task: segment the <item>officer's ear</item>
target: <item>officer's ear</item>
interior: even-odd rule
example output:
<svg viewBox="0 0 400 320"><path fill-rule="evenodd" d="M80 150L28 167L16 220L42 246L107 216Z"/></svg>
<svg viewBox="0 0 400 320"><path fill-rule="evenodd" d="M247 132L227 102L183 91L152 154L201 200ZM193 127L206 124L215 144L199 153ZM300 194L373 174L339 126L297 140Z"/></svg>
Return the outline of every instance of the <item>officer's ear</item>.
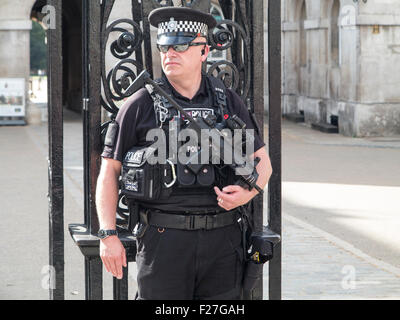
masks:
<svg viewBox="0 0 400 320"><path fill-rule="evenodd" d="M201 51L201 57L203 63L207 58L209 51L210 50L208 45L204 45L203 49Z"/></svg>

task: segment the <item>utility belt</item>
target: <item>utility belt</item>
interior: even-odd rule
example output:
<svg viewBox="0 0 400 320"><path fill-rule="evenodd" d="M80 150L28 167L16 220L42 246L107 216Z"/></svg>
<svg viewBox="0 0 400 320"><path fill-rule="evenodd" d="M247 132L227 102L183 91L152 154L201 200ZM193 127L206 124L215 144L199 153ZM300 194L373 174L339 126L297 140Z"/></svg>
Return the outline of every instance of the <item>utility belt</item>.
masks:
<svg viewBox="0 0 400 320"><path fill-rule="evenodd" d="M211 215L197 214L176 214L147 210L139 210L139 216L140 224L144 226L149 225L162 228L168 228L184 230L211 230L231 225L238 222L239 217L237 209L228 212L224 212Z"/></svg>
<svg viewBox="0 0 400 320"><path fill-rule="evenodd" d="M197 230L211 230L231 225L237 223L240 217L238 209L226 212L210 214L194 213L172 213L156 211L149 209L143 209L137 203L132 207L130 205L130 229L135 237L140 238L144 235L149 225L161 228L167 228L192 231Z"/></svg>

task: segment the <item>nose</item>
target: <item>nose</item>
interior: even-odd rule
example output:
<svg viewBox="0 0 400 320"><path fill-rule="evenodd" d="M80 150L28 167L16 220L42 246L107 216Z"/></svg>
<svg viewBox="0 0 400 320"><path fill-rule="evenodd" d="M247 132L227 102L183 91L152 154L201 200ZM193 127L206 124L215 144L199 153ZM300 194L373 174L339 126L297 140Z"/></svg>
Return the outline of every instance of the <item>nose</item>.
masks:
<svg viewBox="0 0 400 320"><path fill-rule="evenodd" d="M173 48L173 46L169 46L168 50L166 54L167 56L171 55L175 55L176 53L176 52Z"/></svg>

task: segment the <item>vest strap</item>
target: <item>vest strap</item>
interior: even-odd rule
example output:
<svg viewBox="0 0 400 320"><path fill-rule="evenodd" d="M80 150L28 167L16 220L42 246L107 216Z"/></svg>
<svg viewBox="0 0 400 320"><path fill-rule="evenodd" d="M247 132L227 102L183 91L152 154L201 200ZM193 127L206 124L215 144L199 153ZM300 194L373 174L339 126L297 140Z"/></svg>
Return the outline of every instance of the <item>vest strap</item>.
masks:
<svg viewBox="0 0 400 320"><path fill-rule="evenodd" d="M212 105L215 109L217 114L219 113L221 122L225 123L224 115L228 113L226 99L225 87L222 80L219 79L212 76L206 76L206 86L212 98ZM156 115L156 119L158 127L162 127L166 120L171 117L171 113L173 106L169 103L167 99L156 93L151 85L147 85L145 86L153 101L154 110ZM155 80L160 86L165 86L164 78L160 78ZM164 88L165 91L170 94L170 90L168 88Z"/></svg>

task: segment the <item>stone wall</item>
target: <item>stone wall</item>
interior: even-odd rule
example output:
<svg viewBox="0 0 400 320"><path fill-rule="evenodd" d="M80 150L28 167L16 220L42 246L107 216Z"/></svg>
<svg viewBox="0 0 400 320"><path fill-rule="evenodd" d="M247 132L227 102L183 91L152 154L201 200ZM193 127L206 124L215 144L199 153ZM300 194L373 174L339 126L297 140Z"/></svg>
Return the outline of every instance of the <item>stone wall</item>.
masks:
<svg viewBox="0 0 400 320"><path fill-rule="evenodd" d="M283 113L303 112L307 123L320 122L330 123L331 115L339 116L339 133L350 136L389 135L400 134L400 91L396 88L400 82L400 75L394 71L400 62L400 3L395 0L372 0L355 2L351 0L284 0L282 32L283 54Z"/></svg>

